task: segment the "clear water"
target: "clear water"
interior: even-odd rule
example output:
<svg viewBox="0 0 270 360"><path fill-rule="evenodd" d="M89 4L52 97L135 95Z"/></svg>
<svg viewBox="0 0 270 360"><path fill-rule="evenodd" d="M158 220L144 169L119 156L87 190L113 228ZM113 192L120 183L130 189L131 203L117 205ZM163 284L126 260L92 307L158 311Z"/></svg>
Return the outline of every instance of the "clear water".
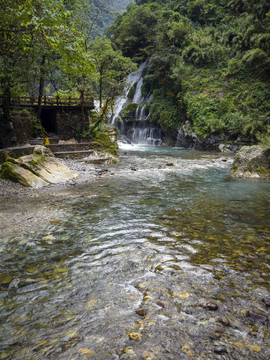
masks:
<svg viewBox="0 0 270 360"><path fill-rule="evenodd" d="M270 183L232 180L229 176L231 159L220 155L175 149L134 147L122 148L122 162L111 168L111 175L91 184L78 186L52 200L52 205L65 209L67 218L55 221L48 227L42 227L14 236L1 253L0 273L1 285L1 322L0 326L1 342L0 359L153 359L269 359L269 297Z"/></svg>

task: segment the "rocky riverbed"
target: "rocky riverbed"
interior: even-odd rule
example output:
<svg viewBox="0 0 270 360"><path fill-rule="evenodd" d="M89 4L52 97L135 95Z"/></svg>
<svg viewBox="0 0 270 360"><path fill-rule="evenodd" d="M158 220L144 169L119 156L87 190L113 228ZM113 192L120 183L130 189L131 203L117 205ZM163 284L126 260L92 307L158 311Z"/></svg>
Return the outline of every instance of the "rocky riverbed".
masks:
<svg viewBox="0 0 270 360"><path fill-rule="evenodd" d="M4 240L0 246L0 331L1 335L0 354L6 360L35 360L39 358L49 360L83 359L110 360L138 359L147 360L203 359L207 360L232 359L243 360L248 359L265 360L269 358L269 278L269 243L270 237L269 208L269 183L231 179L230 174L232 158L218 154L160 148L142 149L131 147L126 154L122 149L120 165L91 165L75 161L64 161L65 165L80 173L76 180L60 185L49 186L37 190L25 189L12 184L9 190L11 196L0 196Z"/></svg>
<svg viewBox="0 0 270 360"><path fill-rule="evenodd" d="M0 231L2 240L9 234L15 231L22 231L28 228L37 227L41 224L48 223L64 216L65 211L55 204L67 197L72 197L71 193L74 186L99 181L102 177L112 175L113 171L103 166L95 166L79 160L69 160L59 159L59 161L70 169L79 173L77 178L62 184L55 184L49 185L43 188L35 189L18 184L8 180L0 179Z"/></svg>

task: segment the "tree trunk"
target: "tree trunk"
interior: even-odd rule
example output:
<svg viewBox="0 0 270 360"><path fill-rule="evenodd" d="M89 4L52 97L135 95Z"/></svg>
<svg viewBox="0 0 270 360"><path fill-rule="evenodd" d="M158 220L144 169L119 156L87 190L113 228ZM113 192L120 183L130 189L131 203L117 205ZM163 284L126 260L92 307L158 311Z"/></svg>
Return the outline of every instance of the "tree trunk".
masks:
<svg viewBox="0 0 270 360"><path fill-rule="evenodd" d="M3 117L0 121L0 148L4 148L10 146L12 143L12 138L14 138L14 142L15 141L13 128L11 120L11 94L9 85L6 85L6 86L2 99L3 113Z"/></svg>
<svg viewBox="0 0 270 360"><path fill-rule="evenodd" d="M11 103L11 98L10 87L8 86L6 86L3 97L3 110L4 122L6 123L10 123L11 121L11 115L10 111Z"/></svg>
<svg viewBox="0 0 270 360"><path fill-rule="evenodd" d="M39 87L38 102L37 115L37 119L41 124L41 120L42 102L42 98L44 89L45 81L45 72L44 67L46 58L44 55L42 58L40 69L40 76Z"/></svg>
<svg viewBox="0 0 270 360"><path fill-rule="evenodd" d="M99 102L100 112L100 116L102 113L102 95L103 79L103 74L102 70L100 70L99 79Z"/></svg>

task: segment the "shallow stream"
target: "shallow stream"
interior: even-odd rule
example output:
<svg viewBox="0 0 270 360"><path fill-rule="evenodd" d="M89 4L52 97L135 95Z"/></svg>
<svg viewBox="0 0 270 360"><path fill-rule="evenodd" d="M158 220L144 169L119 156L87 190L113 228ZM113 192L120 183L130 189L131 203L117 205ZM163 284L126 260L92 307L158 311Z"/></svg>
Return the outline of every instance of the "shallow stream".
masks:
<svg viewBox="0 0 270 360"><path fill-rule="evenodd" d="M53 205L66 210L66 218L52 220L49 227L45 226L12 235L0 254L0 338L0 359L25 360L31 359L58 360L92 359L101 360L126 359L169 359L270 359L269 321L270 235L270 183L232 180L229 175L232 159L223 155L175 149L131 147L122 150L122 162L111 167L110 172L99 181L74 187L64 196L55 197Z"/></svg>

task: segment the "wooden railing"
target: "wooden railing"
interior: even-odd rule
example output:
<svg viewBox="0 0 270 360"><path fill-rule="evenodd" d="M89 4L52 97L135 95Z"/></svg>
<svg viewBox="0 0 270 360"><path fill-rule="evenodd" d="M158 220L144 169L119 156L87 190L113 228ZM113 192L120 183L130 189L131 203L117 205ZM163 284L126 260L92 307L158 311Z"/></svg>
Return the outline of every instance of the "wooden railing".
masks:
<svg viewBox="0 0 270 360"><path fill-rule="evenodd" d="M72 98L70 97L66 99L62 99L58 97L43 96L41 100L41 103L42 107L47 106L72 106L76 107L80 106L89 107L94 107L94 99L92 98L82 99L84 98ZM28 97L24 97L12 98L11 101L11 105L14 106L20 106L25 107L38 106L38 97L30 96Z"/></svg>

